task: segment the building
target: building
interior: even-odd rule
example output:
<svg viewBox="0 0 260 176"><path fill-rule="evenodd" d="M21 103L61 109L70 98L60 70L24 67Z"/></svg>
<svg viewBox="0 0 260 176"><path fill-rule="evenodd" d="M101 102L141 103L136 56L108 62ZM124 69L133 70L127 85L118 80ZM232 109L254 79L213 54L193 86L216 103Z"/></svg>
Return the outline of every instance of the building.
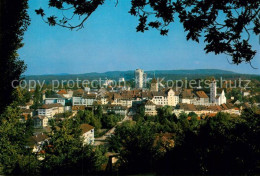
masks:
<svg viewBox="0 0 260 176"><path fill-rule="evenodd" d="M121 77L123 78L119 78L118 86L119 84L119 86L123 86L124 88L125 84L125 78Z"/></svg>
<svg viewBox="0 0 260 176"><path fill-rule="evenodd" d="M156 106L152 101L149 100L145 102L144 105L145 111L145 115L151 115L152 116L157 115Z"/></svg>
<svg viewBox="0 0 260 176"><path fill-rule="evenodd" d="M33 110L31 109L21 109L23 119L26 120L30 117L34 116L33 115Z"/></svg>
<svg viewBox="0 0 260 176"><path fill-rule="evenodd" d="M36 153L41 152L41 151L43 147L44 142L48 140L48 136L46 134L42 133L38 134L34 136L31 136L28 141L27 147L32 149L32 152Z"/></svg>
<svg viewBox="0 0 260 176"><path fill-rule="evenodd" d="M246 97L246 96L250 96L250 91L246 91L248 92L243 92L243 96Z"/></svg>
<svg viewBox="0 0 260 176"><path fill-rule="evenodd" d="M40 107L37 109L38 113L38 115L40 115L45 116L49 118L53 118L54 115L60 113L64 113L64 108L61 104L57 103L53 104L45 104Z"/></svg>
<svg viewBox="0 0 260 176"><path fill-rule="evenodd" d="M97 99L97 94L88 93L85 93L75 96L72 97L72 106L84 105L85 106L92 106L93 104Z"/></svg>
<svg viewBox="0 0 260 176"><path fill-rule="evenodd" d="M203 91L196 91L195 93L196 97L196 101L193 103L196 105L209 105L210 102L209 99L208 95Z"/></svg>
<svg viewBox="0 0 260 176"><path fill-rule="evenodd" d="M35 128L43 128L48 126L48 118L45 116L39 115L37 115L33 117L34 127Z"/></svg>
<svg viewBox="0 0 260 176"><path fill-rule="evenodd" d="M217 87L215 79L214 78L210 84L210 103L214 103L217 101L215 99L217 95Z"/></svg>
<svg viewBox="0 0 260 176"><path fill-rule="evenodd" d="M116 114L123 115L121 116L126 116L127 114L127 108L126 106L118 105L104 105L103 108L106 113L109 113L114 112Z"/></svg>
<svg viewBox="0 0 260 176"><path fill-rule="evenodd" d="M88 144L94 144L94 127L88 124L81 124L80 127L82 131L83 143L83 145Z"/></svg>
<svg viewBox="0 0 260 176"><path fill-rule="evenodd" d="M152 92L152 98L151 100L154 104L163 106L168 105L168 101L167 94L165 92L161 91L159 92Z"/></svg>
<svg viewBox="0 0 260 176"><path fill-rule="evenodd" d="M210 106L197 105L184 103L180 103L174 108L173 113L178 117L183 112L187 114L191 113L189 112L193 112L195 113L199 116L206 116L204 115L220 112L225 112L230 114L239 115L240 115L240 111L238 108L234 107L234 105L230 103L223 104L219 105L214 104L210 104Z"/></svg>
<svg viewBox="0 0 260 176"><path fill-rule="evenodd" d="M136 69L135 72L135 87L138 89L142 89L144 86L144 81L146 81L146 73L145 75L144 70L140 69Z"/></svg>
<svg viewBox="0 0 260 176"><path fill-rule="evenodd" d="M31 107L33 105L33 101L31 99L30 101L24 104L25 105L22 105L18 106L22 109L30 109L30 105Z"/></svg>
<svg viewBox="0 0 260 176"><path fill-rule="evenodd" d="M87 108L83 105L74 105L76 106L72 106L71 110L72 108L72 112L76 112L80 110L83 111Z"/></svg>
<svg viewBox="0 0 260 176"><path fill-rule="evenodd" d="M213 79L210 85L210 103L220 105L226 103L226 98L225 94L224 89L218 89L217 91L217 88L216 81ZM219 90L219 95L218 93Z"/></svg>
<svg viewBox="0 0 260 176"><path fill-rule="evenodd" d="M170 89L166 90L167 100L168 98L168 104L166 105L171 106L176 106L179 102L179 96L175 93L177 92L173 91L170 87Z"/></svg>
<svg viewBox="0 0 260 176"><path fill-rule="evenodd" d="M44 104L53 104L58 103L63 105L64 106L65 106L66 100L66 98L59 94L55 94L57 95L53 95L47 98L45 98L45 95L43 96Z"/></svg>
<svg viewBox="0 0 260 176"><path fill-rule="evenodd" d="M215 101L214 103L218 105L225 104L226 102L226 98L224 90L223 89L219 91L221 91L221 93L216 96Z"/></svg>
<svg viewBox="0 0 260 176"><path fill-rule="evenodd" d="M59 95L60 95L65 98L71 98L73 94L73 91L69 90L62 89L56 93Z"/></svg>
<svg viewBox="0 0 260 176"><path fill-rule="evenodd" d="M193 104L196 100L196 96L193 92L193 89L183 89L183 90L180 94L180 103L182 103Z"/></svg>
<svg viewBox="0 0 260 176"><path fill-rule="evenodd" d="M151 82L151 86L150 90L154 92L158 92L159 88L158 82L157 82L156 78L153 78Z"/></svg>

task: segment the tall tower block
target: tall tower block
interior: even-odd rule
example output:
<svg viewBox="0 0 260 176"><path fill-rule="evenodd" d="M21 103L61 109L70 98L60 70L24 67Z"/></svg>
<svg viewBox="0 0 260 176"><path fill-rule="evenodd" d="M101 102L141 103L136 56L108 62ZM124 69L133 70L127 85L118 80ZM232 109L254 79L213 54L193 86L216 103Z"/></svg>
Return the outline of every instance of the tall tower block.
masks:
<svg viewBox="0 0 260 176"><path fill-rule="evenodd" d="M141 69L136 69L135 72L135 83L136 81L135 86L137 88L141 88L139 89L143 88L144 76L144 71Z"/></svg>

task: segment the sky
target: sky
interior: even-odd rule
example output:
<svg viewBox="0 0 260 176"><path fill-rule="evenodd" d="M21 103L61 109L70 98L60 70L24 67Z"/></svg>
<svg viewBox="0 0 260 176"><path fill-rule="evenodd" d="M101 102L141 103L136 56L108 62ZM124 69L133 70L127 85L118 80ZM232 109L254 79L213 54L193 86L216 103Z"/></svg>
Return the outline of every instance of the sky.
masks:
<svg viewBox="0 0 260 176"><path fill-rule="evenodd" d="M85 24L83 29L77 31L59 27L51 27L47 24L43 22L40 16L36 15L34 10L41 7L48 10L45 14L60 14L54 9L48 9L48 4L47 0L29 0L29 7L28 12L31 19L31 23L24 35L24 46L18 52L21 58L27 65L26 75L58 74L63 73L77 74L82 73L132 70L139 68L146 70L168 70L191 69L219 69L233 71L240 73L255 74L260 74L260 37L251 37L251 43L258 52L251 64L259 69L254 69L248 64L233 65L227 61L232 59L225 55L205 54L203 49L205 45L202 40L198 43L186 40L186 35L181 24L177 21L170 26L168 36L161 36L157 30L152 29L143 33L136 32L136 27L138 24L138 18L131 16L128 12L131 5L129 0L125 0L119 1L118 5L115 7L116 0L106 0L104 5L100 6L90 17Z"/></svg>

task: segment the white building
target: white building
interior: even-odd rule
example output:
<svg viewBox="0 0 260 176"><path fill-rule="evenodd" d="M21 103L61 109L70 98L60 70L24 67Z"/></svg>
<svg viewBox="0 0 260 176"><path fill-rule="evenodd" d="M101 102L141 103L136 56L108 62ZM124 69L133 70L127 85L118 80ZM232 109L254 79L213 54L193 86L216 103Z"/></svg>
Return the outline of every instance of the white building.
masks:
<svg viewBox="0 0 260 176"><path fill-rule="evenodd" d="M175 95L175 92L171 89L169 89L165 91L153 92L152 93L152 98L151 100L154 104L159 105L166 106L164 105L172 106L176 106L179 102L179 96Z"/></svg>
<svg viewBox="0 0 260 176"><path fill-rule="evenodd" d="M52 104L59 103L63 105L64 106L65 106L66 98L62 97L62 96L58 94L56 95L51 96L53 97L45 98L45 94L43 97L44 104Z"/></svg>
<svg viewBox="0 0 260 176"><path fill-rule="evenodd" d="M85 95L81 96L72 97L72 104L73 106L78 105L92 106L93 104L97 99L97 94L83 94Z"/></svg>
<svg viewBox="0 0 260 176"><path fill-rule="evenodd" d="M121 116L126 116L127 114L127 107L119 105L107 105L103 106L104 110L108 113L114 112L116 114L123 115Z"/></svg>
<svg viewBox="0 0 260 176"><path fill-rule="evenodd" d="M141 89L144 87L144 82L146 79L146 73L145 75L144 70L140 69L136 69L135 72L135 83L136 81L135 86L136 88Z"/></svg>
<svg viewBox="0 0 260 176"><path fill-rule="evenodd" d="M217 85L215 80L212 80L211 84L210 85L210 103L219 105L227 103L226 102L226 98L224 90L222 89L220 94L217 94Z"/></svg>
<svg viewBox="0 0 260 176"><path fill-rule="evenodd" d="M45 116L49 118L53 118L54 115L60 113L64 113L64 108L61 104L57 103L53 104L45 104L40 107L37 109L38 113L38 115L40 115Z"/></svg>
<svg viewBox="0 0 260 176"><path fill-rule="evenodd" d="M151 115L152 116L157 115L156 106L152 101L149 100L144 103L145 110L145 114L147 115Z"/></svg>
<svg viewBox="0 0 260 176"><path fill-rule="evenodd" d="M210 103L214 103L217 101L215 99L217 95L217 87L215 79L213 79L210 85Z"/></svg>
<svg viewBox="0 0 260 176"><path fill-rule="evenodd" d="M222 92L216 96L215 100L215 104L219 105L227 103L226 102L226 98L224 90L222 90Z"/></svg>
<svg viewBox="0 0 260 176"><path fill-rule="evenodd" d="M83 145L88 144L94 144L94 127L88 124L81 124L80 127L82 131Z"/></svg>

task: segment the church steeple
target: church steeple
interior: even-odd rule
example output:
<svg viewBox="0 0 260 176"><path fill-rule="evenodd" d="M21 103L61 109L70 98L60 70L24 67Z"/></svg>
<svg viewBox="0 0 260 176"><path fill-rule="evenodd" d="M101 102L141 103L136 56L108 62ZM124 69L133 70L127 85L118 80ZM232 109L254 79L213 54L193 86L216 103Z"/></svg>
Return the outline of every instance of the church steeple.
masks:
<svg viewBox="0 0 260 176"><path fill-rule="evenodd" d="M156 77L155 79L155 75L154 73L154 77L151 82L151 91L158 92L159 87Z"/></svg>
<svg viewBox="0 0 260 176"><path fill-rule="evenodd" d="M213 78L210 85L210 101L211 103L215 103L216 102L217 90L216 80Z"/></svg>

